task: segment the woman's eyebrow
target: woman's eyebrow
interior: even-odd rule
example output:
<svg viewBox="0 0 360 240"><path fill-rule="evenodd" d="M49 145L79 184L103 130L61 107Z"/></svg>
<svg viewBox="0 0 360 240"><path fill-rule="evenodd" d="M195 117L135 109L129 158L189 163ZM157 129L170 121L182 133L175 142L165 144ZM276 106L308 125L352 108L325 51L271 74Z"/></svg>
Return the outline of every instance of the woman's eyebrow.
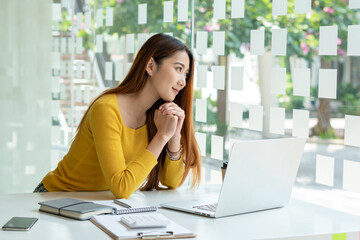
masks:
<svg viewBox="0 0 360 240"><path fill-rule="evenodd" d="M179 62L175 62L174 64L178 64L182 66L184 69L185 67L185 65L183 63ZM187 74L189 71L189 69L187 69Z"/></svg>
<svg viewBox="0 0 360 240"><path fill-rule="evenodd" d="M179 62L175 62L174 64L178 64L182 66L184 69L185 67L185 65L183 63Z"/></svg>

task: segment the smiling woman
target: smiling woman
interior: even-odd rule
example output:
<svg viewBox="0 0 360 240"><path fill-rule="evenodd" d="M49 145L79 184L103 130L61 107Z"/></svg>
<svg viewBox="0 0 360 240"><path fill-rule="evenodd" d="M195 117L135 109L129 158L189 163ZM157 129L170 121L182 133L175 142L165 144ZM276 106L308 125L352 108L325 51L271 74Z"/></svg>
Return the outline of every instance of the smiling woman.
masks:
<svg viewBox="0 0 360 240"><path fill-rule="evenodd" d="M48 173L42 180L42 187L48 191L100 191L110 189L116 198L127 198L140 186L141 190L163 189L161 184L169 188L175 188L182 184L192 169L191 186L197 185L200 180L200 168L201 160L197 143L194 134L192 116L194 61L191 51L181 42L175 38L162 34L156 34L145 43L140 50L128 74L119 86L105 91L92 102L81 121L69 151L59 163L56 169Z"/></svg>

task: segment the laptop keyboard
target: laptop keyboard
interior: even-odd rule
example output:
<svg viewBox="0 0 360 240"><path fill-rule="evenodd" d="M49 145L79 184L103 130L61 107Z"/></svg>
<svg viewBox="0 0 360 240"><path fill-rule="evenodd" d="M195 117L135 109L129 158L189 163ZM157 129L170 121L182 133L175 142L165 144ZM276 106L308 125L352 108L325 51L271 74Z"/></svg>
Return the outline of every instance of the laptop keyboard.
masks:
<svg viewBox="0 0 360 240"><path fill-rule="evenodd" d="M208 211L215 212L217 205L217 203L213 203L215 204L209 204L197 206L193 206L193 208L204 210Z"/></svg>

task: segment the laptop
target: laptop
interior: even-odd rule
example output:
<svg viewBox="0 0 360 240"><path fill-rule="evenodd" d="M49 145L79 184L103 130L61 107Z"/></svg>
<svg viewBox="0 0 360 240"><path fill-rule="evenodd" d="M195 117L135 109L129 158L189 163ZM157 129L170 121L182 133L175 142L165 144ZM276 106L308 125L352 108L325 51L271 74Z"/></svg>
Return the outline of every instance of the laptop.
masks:
<svg viewBox="0 0 360 240"><path fill-rule="evenodd" d="M219 196L211 202L207 200L196 199L183 201L179 201L159 204L161 207L187 212L204 216L216 218L246 213L276 208L283 207L288 203L303 153L306 138L298 137L290 138L264 139L234 142L231 149L229 162Z"/></svg>

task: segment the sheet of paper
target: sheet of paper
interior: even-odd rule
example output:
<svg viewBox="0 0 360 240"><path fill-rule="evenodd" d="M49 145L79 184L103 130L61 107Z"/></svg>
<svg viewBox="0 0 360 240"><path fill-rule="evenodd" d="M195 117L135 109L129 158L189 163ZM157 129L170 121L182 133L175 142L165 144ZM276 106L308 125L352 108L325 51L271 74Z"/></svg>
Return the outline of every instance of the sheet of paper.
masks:
<svg viewBox="0 0 360 240"><path fill-rule="evenodd" d="M216 55L224 55L225 51L225 32L223 31L214 31L213 34L213 54Z"/></svg>
<svg viewBox="0 0 360 240"><path fill-rule="evenodd" d="M82 79L82 64L81 62L77 62L76 65L76 75L75 73L76 78L80 79L81 77Z"/></svg>
<svg viewBox="0 0 360 240"><path fill-rule="evenodd" d="M60 21L62 20L61 11L61 4L59 3L53 3L52 6L52 20L56 21Z"/></svg>
<svg viewBox="0 0 360 240"><path fill-rule="evenodd" d="M301 14L310 13L312 9L311 8L311 0L295 0L295 14Z"/></svg>
<svg viewBox="0 0 360 240"><path fill-rule="evenodd" d="M103 52L103 36L101 35L96 35L96 52L100 53Z"/></svg>
<svg viewBox="0 0 360 240"><path fill-rule="evenodd" d="M287 15L287 0L273 0L272 3L272 15L275 16Z"/></svg>
<svg viewBox="0 0 360 240"><path fill-rule="evenodd" d="M82 37L76 37L76 54L81 54L83 51L83 41Z"/></svg>
<svg viewBox="0 0 360 240"><path fill-rule="evenodd" d="M72 77L73 75L73 63L70 61L68 61L67 64L67 75L68 77Z"/></svg>
<svg viewBox="0 0 360 240"><path fill-rule="evenodd" d="M293 73L293 95L295 96L299 96L310 97L310 69L308 68L294 68Z"/></svg>
<svg viewBox="0 0 360 240"><path fill-rule="evenodd" d="M138 24L147 24L147 4L139 4L138 7Z"/></svg>
<svg viewBox="0 0 360 240"><path fill-rule="evenodd" d="M287 29L272 29L272 35L271 50L271 54L275 56L286 56L287 44Z"/></svg>
<svg viewBox="0 0 360 240"><path fill-rule="evenodd" d="M62 84L60 86L60 99L62 100L66 100L66 92L67 88L66 90L66 85Z"/></svg>
<svg viewBox="0 0 360 240"><path fill-rule="evenodd" d="M206 156L206 135L205 133L195 132L195 137L199 147L200 148L201 156Z"/></svg>
<svg viewBox="0 0 360 240"><path fill-rule="evenodd" d="M58 37L54 38L53 39L53 52L60 52L60 38Z"/></svg>
<svg viewBox="0 0 360 240"><path fill-rule="evenodd" d="M61 61L61 71L60 76L65 77L66 75L67 66L66 65L66 61Z"/></svg>
<svg viewBox="0 0 360 240"><path fill-rule="evenodd" d="M115 63L115 80L118 81L122 81L123 79L123 63L119 61Z"/></svg>
<svg viewBox="0 0 360 240"><path fill-rule="evenodd" d="M168 22L171 23L173 22L173 1L165 1L164 3L163 20L164 23Z"/></svg>
<svg viewBox="0 0 360 240"><path fill-rule="evenodd" d="M250 105L249 110L249 129L258 131L262 131L263 129L263 106L254 105Z"/></svg>
<svg viewBox="0 0 360 240"><path fill-rule="evenodd" d="M82 12L78 12L76 15L76 27L78 30L82 29L83 16Z"/></svg>
<svg viewBox="0 0 360 240"><path fill-rule="evenodd" d="M338 32L338 26L320 26L319 39L319 55L337 56L337 52Z"/></svg>
<svg viewBox="0 0 360 240"><path fill-rule="evenodd" d="M129 53L134 53L134 49L135 35L133 34L126 34L126 52Z"/></svg>
<svg viewBox="0 0 360 240"><path fill-rule="evenodd" d="M208 33L209 32L203 31L198 31L196 34L196 52L199 54L206 54L207 52Z"/></svg>
<svg viewBox="0 0 360 240"><path fill-rule="evenodd" d="M245 0L231 0L231 18L244 18L245 12Z"/></svg>
<svg viewBox="0 0 360 240"><path fill-rule="evenodd" d="M138 51L142 46L146 41L147 41L149 37L149 33L140 33L137 35L138 39Z"/></svg>
<svg viewBox="0 0 360 240"><path fill-rule="evenodd" d="M349 25L348 28L348 43L347 52L347 56L360 56L360 25ZM360 4L360 0L358 1Z"/></svg>
<svg viewBox="0 0 360 240"><path fill-rule="evenodd" d="M271 133L284 135L285 133L285 108L273 107L271 107L270 110L270 125L269 132Z"/></svg>
<svg viewBox="0 0 360 240"><path fill-rule="evenodd" d="M178 6L177 11L178 9L177 20L179 22L184 22L188 21L188 7L189 5L188 0L178 0Z"/></svg>
<svg viewBox="0 0 360 240"><path fill-rule="evenodd" d="M96 12L96 18L97 28L102 27L103 27L103 9L97 9Z"/></svg>
<svg viewBox="0 0 360 240"><path fill-rule="evenodd" d="M81 86L77 85L75 89L75 102L82 102L82 95ZM81 112L79 111L74 111L77 112Z"/></svg>
<svg viewBox="0 0 360 240"><path fill-rule="evenodd" d="M203 122L206 123L207 121L207 100L205 99L196 99L196 108L195 117L195 121L199 122Z"/></svg>
<svg viewBox="0 0 360 240"><path fill-rule="evenodd" d="M60 53L58 52L52 52L52 68L55 69L60 69L61 67L60 62L61 56L60 58Z"/></svg>
<svg viewBox="0 0 360 240"><path fill-rule="evenodd" d="M348 160L344 160L343 169L343 187L346 191L347 190L355 192L360 192L360 162L357 162Z"/></svg>
<svg viewBox="0 0 360 240"><path fill-rule="evenodd" d="M90 104L91 99L90 96L90 88L89 86L85 86L84 93L84 103L89 104Z"/></svg>
<svg viewBox="0 0 360 240"><path fill-rule="evenodd" d="M106 26L113 26L113 8L107 8L106 11Z"/></svg>
<svg viewBox="0 0 360 240"><path fill-rule="evenodd" d="M84 65L84 78L88 80L92 79L91 78L91 66L90 62L85 62Z"/></svg>
<svg viewBox="0 0 360 240"><path fill-rule="evenodd" d="M213 18L216 19L225 19L226 11L226 0L214 0L213 11Z"/></svg>
<svg viewBox="0 0 360 240"><path fill-rule="evenodd" d="M271 93L274 94L286 94L286 68L273 68L271 74Z"/></svg>
<svg viewBox="0 0 360 240"><path fill-rule="evenodd" d="M349 115L345 115L345 121L344 140L344 144L349 146L360 147L360 116Z"/></svg>
<svg viewBox="0 0 360 240"><path fill-rule="evenodd" d="M208 73L207 69L207 65L198 65L197 70L197 87L200 88L206 88L207 86L207 73Z"/></svg>
<svg viewBox="0 0 360 240"><path fill-rule="evenodd" d="M319 98L323 98L336 99L337 83L337 69L320 69L319 72L319 81L318 96Z"/></svg>
<svg viewBox="0 0 360 240"><path fill-rule="evenodd" d="M91 29L91 11L87 11L89 12L85 12L85 28L90 29Z"/></svg>
<svg viewBox="0 0 360 240"><path fill-rule="evenodd" d="M232 66L231 69L231 82L230 89L233 90L243 90L243 85L244 71L244 67L240 66Z"/></svg>
<svg viewBox="0 0 360 240"><path fill-rule="evenodd" d="M60 49L61 47L61 53L65 54L67 51L67 39L66 37L62 37L61 40Z"/></svg>
<svg viewBox="0 0 360 240"><path fill-rule="evenodd" d="M316 183L333 187L334 185L334 158L332 157L316 154Z"/></svg>
<svg viewBox="0 0 360 240"><path fill-rule="evenodd" d="M263 55L264 53L264 47L265 31L263 30L251 30L250 43L250 53L253 55Z"/></svg>
<svg viewBox="0 0 360 240"><path fill-rule="evenodd" d="M56 101L58 100L54 101L51 101L51 117L57 118L59 116L60 106L60 101Z"/></svg>
<svg viewBox="0 0 360 240"><path fill-rule="evenodd" d="M224 90L225 88L225 66L214 66L212 67L213 75L213 88L221 90Z"/></svg>
<svg viewBox="0 0 360 240"><path fill-rule="evenodd" d="M229 123L231 127L242 128L243 114L243 108L242 104L236 103L231 102L230 105L230 123Z"/></svg>
<svg viewBox="0 0 360 240"><path fill-rule="evenodd" d="M113 79L113 66L112 62L105 62L105 80L109 80L112 81Z"/></svg>
<svg viewBox="0 0 360 240"><path fill-rule="evenodd" d="M52 77L51 82L51 92L54 93L60 93L60 82L58 77Z"/></svg>
<svg viewBox="0 0 360 240"><path fill-rule="evenodd" d="M309 111L307 110L303 110L293 109L293 129L292 134L293 136L302 137L308 137L309 135Z"/></svg>
<svg viewBox="0 0 360 240"><path fill-rule="evenodd" d="M223 142L223 137L221 136L212 135L211 138L211 158L219 160L223 160Z"/></svg>
<svg viewBox="0 0 360 240"><path fill-rule="evenodd" d="M360 1L358 0L349 0L349 8L352 9L356 9L360 8Z"/></svg>

